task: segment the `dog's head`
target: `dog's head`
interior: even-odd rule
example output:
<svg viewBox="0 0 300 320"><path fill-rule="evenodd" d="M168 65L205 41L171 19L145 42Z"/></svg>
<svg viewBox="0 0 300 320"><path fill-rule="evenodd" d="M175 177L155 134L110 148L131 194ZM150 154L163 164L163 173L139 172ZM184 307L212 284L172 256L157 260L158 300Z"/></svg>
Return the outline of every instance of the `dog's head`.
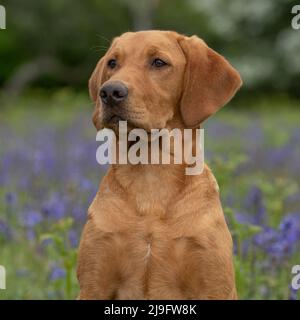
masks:
<svg viewBox="0 0 300 320"><path fill-rule="evenodd" d="M162 31L143 31L134 33L126 33L114 39L109 49L99 62L90 79L89 84L90 95L95 104L93 122L98 130L104 127L115 128L120 120L126 120L129 126L141 128L148 130L177 127L196 127L230 100L242 84L239 74L223 57L210 48L197 36L187 37L174 32Z"/></svg>

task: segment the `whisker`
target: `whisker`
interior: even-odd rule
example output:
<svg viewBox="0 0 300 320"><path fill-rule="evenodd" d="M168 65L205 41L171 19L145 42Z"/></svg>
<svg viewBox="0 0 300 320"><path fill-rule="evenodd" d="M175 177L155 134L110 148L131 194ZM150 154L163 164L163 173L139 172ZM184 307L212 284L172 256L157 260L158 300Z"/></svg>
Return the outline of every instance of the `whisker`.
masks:
<svg viewBox="0 0 300 320"><path fill-rule="evenodd" d="M97 34L99 35L95 35L99 38L100 38L108 43L110 43L110 40L103 36L104 35Z"/></svg>
<svg viewBox="0 0 300 320"><path fill-rule="evenodd" d="M106 52L107 51L107 47L98 46L94 46L89 49L95 52Z"/></svg>
<svg viewBox="0 0 300 320"><path fill-rule="evenodd" d="M130 110L128 113L136 115L140 115L138 114L144 115L144 112L140 111L138 111Z"/></svg>

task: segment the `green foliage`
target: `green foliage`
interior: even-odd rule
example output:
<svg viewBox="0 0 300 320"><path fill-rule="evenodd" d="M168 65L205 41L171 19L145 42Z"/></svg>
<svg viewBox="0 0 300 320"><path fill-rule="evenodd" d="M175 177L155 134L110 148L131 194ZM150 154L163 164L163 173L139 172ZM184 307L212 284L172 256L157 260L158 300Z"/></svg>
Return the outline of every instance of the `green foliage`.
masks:
<svg viewBox="0 0 300 320"><path fill-rule="evenodd" d="M74 298L74 297L78 291L78 286L75 274L74 267L76 264L77 250L73 248L68 237L68 231L72 228L73 224L73 219L69 217L59 221L55 224L51 226L49 233L41 235L40 240L42 242L46 241L50 241L50 245L47 246L47 255L51 260L58 261L63 268L66 272L64 279L58 279L54 281L54 287L56 292L60 292L61 289L63 289L61 293L61 298L70 299Z"/></svg>
<svg viewBox="0 0 300 320"><path fill-rule="evenodd" d="M250 98L253 92L263 94L283 92L299 97L300 63L298 54L300 49L299 32L291 28L291 9L295 3L291 0L265 1L229 0L225 3L221 0L143 0L139 1L123 0L97 0L79 1L63 0L35 1L5 0L1 2L7 8L7 29L0 32L0 85L6 84L23 66L33 63L40 72L29 81L31 86L35 86L48 88L69 85L81 88L86 86L86 82L97 61L108 48L112 38L127 31L150 29L174 30L187 35L195 34L201 37L212 47L228 58L241 73L244 83L241 95ZM50 65L43 70L37 62L44 58Z"/></svg>

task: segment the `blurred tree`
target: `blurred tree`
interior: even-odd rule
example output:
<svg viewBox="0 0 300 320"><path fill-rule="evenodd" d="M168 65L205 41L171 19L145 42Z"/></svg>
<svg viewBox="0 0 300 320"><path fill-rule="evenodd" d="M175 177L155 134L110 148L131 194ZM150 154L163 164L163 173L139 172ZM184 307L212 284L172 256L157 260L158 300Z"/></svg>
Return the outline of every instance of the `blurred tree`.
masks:
<svg viewBox="0 0 300 320"><path fill-rule="evenodd" d="M215 34L214 44L217 49L231 58L231 60L241 72L247 91L274 92L286 91L292 94L300 96L299 84L300 78L300 33L292 29L291 24L292 15L291 10L295 3L293 0L254 0L250 1L244 0L227 0L226 2L219 0L189 0L191 4L196 10L209 16L208 23L208 27L211 31L210 34Z"/></svg>
<svg viewBox="0 0 300 320"><path fill-rule="evenodd" d="M132 16L133 22L133 30L148 30L153 28L153 18L154 14L157 9L159 4L159 0L138 0L140 1L132 0L122 0L129 8Z"/></svg>
<svg viewBox="0 0 300 320"><path fill-rule="evenodd" d="M125 5L121 4L117 0L106 1L92 0L88 1L54 0L43 1L29 0L25 1L15 0L3 1L7 10L8 32L1 33L0 46L0 65L1 75L0 82L6 82L5 89L10 92L18 93L34 81L41 80L40 84L50 86L54 84L82 85L88 77L93 66L109 45L111 38L130 28L129 13ZM93 51L102 51L95 55Z"/></svg>
<svg viewBox="0 0 300 320"><path fill-rule="evenodd" d="M161 29L174 30L188 35L196 34L203 38L209 45L227 57L241 72L244 82L244 94L280 92L286 92L300 97L299 83L300 79L300 32L291 28L293 0L251 0L229 0L225 1L217 0L89 0L85 1L55 0L40 1L34 0L3 0L2 4L7 8L7 29L0 32L0 85L7 92L21 93L29 84L47 87L66 85L77 87L84 86L96 62L105 51L113 37L130 30Z"/></svg>

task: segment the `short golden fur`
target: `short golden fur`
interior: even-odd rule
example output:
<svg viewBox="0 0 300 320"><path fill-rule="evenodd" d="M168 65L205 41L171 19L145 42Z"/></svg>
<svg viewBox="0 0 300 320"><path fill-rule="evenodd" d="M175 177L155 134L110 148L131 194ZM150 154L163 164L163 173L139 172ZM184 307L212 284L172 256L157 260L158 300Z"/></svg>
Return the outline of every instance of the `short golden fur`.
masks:
<svg viewBox="0 0 300 320"><path fill-rule="evenodd" d="M80 287L79 299L237 299L232 258L232 239L225 221L219 197L218 185L210 169L206 165L202 174L193 176L185 175L185 165L129 165L112 165L101 183L100 188L88 211L88 220L84 229L80 245L77 270ZM100 88L106 83L116 80L123 82L129 89L128 98L117 111L117 115L128 121L130 127L144 128L149 131L153 128L196 128L202 122L230 100L242 83L238 72L221 56L207 46L204 41L195 36L189 37L166 31L145 31L134 33L126 33L115 39L106 54L99 62L89 82L90 95L96 105L93 120L97 130L109 125L110 111L104 110L99 95ZM168 62L168 67L156 70L151 67L151 62L156 56ZM118 66L112 70L107 67L107 62L112 58L118 60Z"/></svg>

